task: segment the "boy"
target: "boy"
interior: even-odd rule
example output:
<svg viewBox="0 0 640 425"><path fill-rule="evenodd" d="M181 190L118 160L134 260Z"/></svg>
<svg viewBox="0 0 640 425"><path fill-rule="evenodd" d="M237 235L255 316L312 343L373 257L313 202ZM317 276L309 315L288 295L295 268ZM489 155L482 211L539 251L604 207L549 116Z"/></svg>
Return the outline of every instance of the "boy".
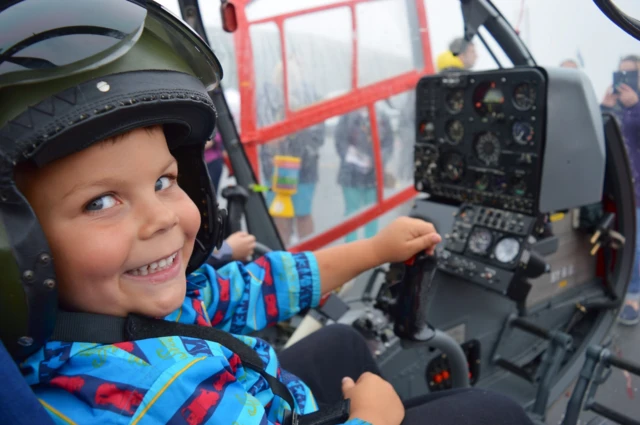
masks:
<svg viewBox="0 0 640 425"><path fill-rule="evenodd" d="M33 207L51 246L59 283L61 304L68 310L122 316L133 313L220 328L235 334L244 334L284 320L303 309L317 305L322 294L334 289L361 272L386 262L403 260L421 250L432 248L440 239L428 223L407 219L398 220L370 241L331 248L312 254L273 253L247 266L234 263L216 271L206 265L187 277L185 299L185 272L199 226L197 208L174 181L179 171L167 147L162 127L148 129L136 129L113 140L104 141L41 168L17 172L17 183ZM44 349L22 364L32 371L25 376L50 412L58 411L74 421L82 422L84 409L115 421L107 412L136 420L162 401L162 413L153 413L163 424L179 413L188 421L198 416L203 404L217 397L203 390L203 395L193 396L201 388L220 386L222 400L242 400L235 413L218 412L231 422L256 411L274 423L279 422L283 403L272 396L258 376L238 365L236 359L217 344L185 338L168 337L160 339L110 345L47 343ZM150 396L169 371L177 376L167 391L177 386L186 393L182 398L170 391L170 399L154 401ZM281 379L290 386L301 386L298 408L304 413L315 410L312 397L301 382L281 371ZM278 373L277 360L272 349L254 338L240 337L268 360L268 372ZM358 412L354 405L355 417L368 418L368 412ZM164 414L170 405L172 415ZM61 397L60 389L70 392ZM198 368L187 378L191 368Z"/></svg>
<svg viewBox="0 0 640 425"><path fill-rule="evenodd" d="M206 89L215 90L221 71L213 53L192 31L152 1L145 7L129 1L91 2L77 0L71 13L59 13L62 23L32 19L42 2L19 1L1 12L0 22L11 22L26 37L5 51L3 58L16 66L0 67L0 229L1 246L10 246L14 262L5 267L0 295L2 319L2 341L21 366L25 378L56 423L201 424L282 424L286 409L308 414L318 409L306 384L280 368L274 350L261 340L242 335L271 325L319 303L321 294L332 290L362 272L385 262L402 261L423 250L432 251L440 238L429 223L401 217L372 239L306 254L272 253L245 267L235 262L218 271L203 264L220 240L217 206L202 154L204 145L214 130L215 110ZM61 328L52 329L56 302L63 311L89 313L92 318L145 317L222 329L257 353L266 366L261 374L241 361L241 355L214 341L177 335L103 344L88 339L60 342ZM342 390L352 403L348 424L399 425L405 410L393 388L379 377L367 373L345 379ZM110 43L86 44L83 37L67 37L69 28L74 28L74 35L98 35L115 38ZM295 397L290 403L274 395L274 378ZM57 50L78 55L59 64L48 59ZM31 49L28 62L20 55L27 46L45 42L50 49ZM509 424L520 423L501 410ZM33 7L31 15L22 7ZM95 340L103 329L95 329Z"/></svg>

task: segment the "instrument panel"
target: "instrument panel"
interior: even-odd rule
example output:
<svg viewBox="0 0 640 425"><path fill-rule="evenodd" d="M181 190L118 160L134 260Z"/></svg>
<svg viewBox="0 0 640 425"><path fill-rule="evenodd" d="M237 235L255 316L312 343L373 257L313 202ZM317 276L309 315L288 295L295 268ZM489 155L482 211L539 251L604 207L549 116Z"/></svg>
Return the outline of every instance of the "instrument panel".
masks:
<svg viewBox="0 0 640 425"><path fill-rule="evenodd" d="M545 77L538 69L517 69L475 73L451 73L421 78L417 87L415 165L415 186L418 191L429 193L436 200L440 198L456 202L465 202L533 215L537 214L544 144L546 88Z"/></svg>
<svg viewBox="0 0 640 425"><path fill-rule="evenodd" d="M512 211L467 204L463 204L457 214L450 234L445 235L445 244L440 256L442 260L439 265L440 270L457 275L503 294L507 294L515 272L527 243L527 237L532 233L537 222L536 218Z"/></svg>

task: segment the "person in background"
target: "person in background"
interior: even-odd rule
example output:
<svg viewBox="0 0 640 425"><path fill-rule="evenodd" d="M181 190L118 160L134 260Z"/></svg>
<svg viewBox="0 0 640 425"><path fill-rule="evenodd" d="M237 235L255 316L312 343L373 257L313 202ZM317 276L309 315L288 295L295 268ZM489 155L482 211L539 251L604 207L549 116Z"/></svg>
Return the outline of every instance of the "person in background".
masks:
<svg viewBox="0 0 640 425"><path fill-rule="evenodd" d="M362 208L375 204L377 200L377 186L376 171L369 115L364 108L341 117L335 131L335 143L337 152L340 158L340 165L338 175L338 184L342 187L345 205L345 216L349 216ZM381 153L382 160L387 160L391 157L394 137L390 121L386 114L378 111L377 115ZM371 238L377 233L378 227L377 219L366 224L364 230L366 238ZM346 242L351 242L357 240L357 232L352 232L346 236Z"/></svg>
<svg viewBox="0 0 640 425"><path fill-rule="evenodd" d="M436 60L436 71L441 72L451 70L462 70L466 68L463 62L460 57L456 56L449 50L439 54Z"/></svg>
<svg viewBox="0 0 640 425"><path fill-rule="evenodd" d="M575 60L571 59L565 59L560 63L560 67L567 68L571 68L578 69L580 68L578 64Z"/></svg>
<svg viewBox="0 0 640 425"><path fill-rule="evenodd" d="M222 267L228 263L234 261L245 261L253 256L256 243L256 237L244 231L238 231L226 238L219 249L214 250L207 262L216 269ZM205 145L205 157L210 177L216 193L218 193L220 179L224 164L222 139L220 133L216 131L214 138ZM238 91L234 89L225 89L225 97L235 123L239 124L240 99Z"/></svg>
<svg viewBox="0 0 640 425"><path fill-rule="evenodd" d="M211 181L217 194L219 182L221 177L224 164L223 153L223 147L221 135L216 130L213 139L208 141L205 145L204 157L207 164L207 167Z"/></svg>
<svg viewBox="0 0 640 425"><path fill-rule="evenodd" d="M462 62L465 69L469 70L473 68L477 60L477 54L475 46L471 41L468 41L463 38L456 38L450 43L449 47L449 51L455 56L459 58Z"/></svg>
<svg viewBox="0 0 640 425"><path fill-rule="evenodd" d="M314 233L314 223L312 215L313 200L319 176L319 151L325 140L325 124L321 123L262 145L259 153L265 184L270 185L274 174L274 159L276 155L290 156L300 158L301 164L297 192L292 196L295 218L273 217L274 221L285 246L290 246L295 233L299 241ZM284 116L283 75L282 66L280 62L273 71L272 82L265 84L257 98L258 106L258 123L260 127L282 121ZM312 82L306 81L295 59L290 58L287 63L288 70L289 108L293 111L312 104L319 99ZM271 205L275 196L274 192L269 191L266 195L266 205Z"/></svg>
<svg viewBox="0 0 640 425"><path fill-rule="evenodd" d="M216 129L213 139L206 143L204 155L210 177L216 193L219 193L219 185L224 165L223 153L224 149L221 134ZM233 118L237 126L239 124L240 96L237 90L233 89L225 89L225 97Z"/></svg>
<svg viewBox="0 0 640 425"><path fill-rule="evenodd" d="M608 88L601 105L602 111L612 113L619 119L633 174L635 194L637 228L636 241L640 241L640 105L638 92L640 88L640 80L634 88L623 83L615 92L612 86ZM624 325L635 325L640 323L640 243L636 242L636 256L631 279L627 291L624 304L619 315L619 322ZM639 71L640 57L633 55L623 57L619 64L619 71Z"/></svg>

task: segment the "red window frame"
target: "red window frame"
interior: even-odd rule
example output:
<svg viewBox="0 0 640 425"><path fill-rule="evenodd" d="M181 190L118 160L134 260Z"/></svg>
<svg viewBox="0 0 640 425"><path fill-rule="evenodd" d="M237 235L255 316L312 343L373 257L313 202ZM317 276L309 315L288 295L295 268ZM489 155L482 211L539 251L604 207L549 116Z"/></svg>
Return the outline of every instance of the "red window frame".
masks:
<svg viewBox="0 0 640 425"><path fill-rule="evenodd" d="M288 78L284 24L287 19L334 9L348 7L351 13L353 34L357 34L357 21L356 6L361 3L371 2L379 0L349 0L252 21L248 20L245 9L250 0L232 0L236 8L238 28L234 35L241 107L240 133L243 145L255 173L259 176L258 146L273 140L322 122L330 118L364 107L368 108L374 151L377 185L377 203L327 230L311 237L288 249L292 252L317 249L338 239L413 198L416 194L414 187L409 187L385 199L383 195L383 170L375 106L376 102L413 89L422 76L433 73L432 58L424 0L415 0L423 59L423 69L414 70L358 88L358 37L353 37L351 65L352 70L351 91L338 97L319 102L299 110L293 111L289 109ZM250 33L251 25L273 23L277 26L280 36L280 53L282 57L285 111L284 120L258 129L256 114L256 81Z"/></svg>

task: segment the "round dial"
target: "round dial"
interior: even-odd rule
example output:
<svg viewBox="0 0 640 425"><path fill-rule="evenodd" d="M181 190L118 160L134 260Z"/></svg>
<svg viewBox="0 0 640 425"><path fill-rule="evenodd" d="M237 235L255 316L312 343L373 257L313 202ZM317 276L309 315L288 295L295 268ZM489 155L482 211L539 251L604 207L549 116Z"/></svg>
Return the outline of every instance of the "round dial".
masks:
<svg viewBox="0 0 640 425"><path fill-rule="evenodd" d="M431 122L422 122L419 126L418 133L419 131L419 137L421 141L427 142L435 140L435 125Z"/></svg>
<svg viewBox="0 0 640 425"><path fill-rule="evenodd" d="M514 89L513 98L515 107L520 110L523 111L529 110L535 103L536 97L536 93L535 88L527 83L521 83Z"/></svg>
<svg viewBox="0 0 640 425"><path fill-rule="evenodd" d="M454 120L447 123L446 128L446 132L449 140L455 145L456 145L462 141L464 136L464 126L460 120Z"/></svg>
<svg viewBox="0 0 640 425"><path fill-rule="evenodd" d="M518 121L513 124L512 131L512 135L515 142L520 145L527 145L533 140L534 134L534 128L530 123L522 121Z"/></svg>
<svg viewBox="0 0 640 425"><path fill-rule="evenodd" d="M500 143L497 137L492 132L488 132L480 135L477 139L475 148L477 157L486 165L497 165L500 154Z"/></svg>
<svg viewBox="0 0 640 425"><path fill-rule="evenodd" d="M481 228L477 228L471 235L469 239L469 250L475 254L480 255L486 255L488 252L491 246L493 238L491 233L489 230Z"/></svg>
<svg viewBox="0 0 640 425"><path fill-rule="evenodd" d="M475 189L480 190L478 191L483 191L487 189L490 183L490 179L488 175L484 174L479 176L478 177L475 182Z"/></svg>
<svg viewBox="0 0 640 425"><path fill-rule="evenodd" d="M450 112L456 114L463 110L464 104L464 91L461 89L457 90L453 90L448 92L445 99L447 108Z"/></svg>
<svg viewBox="0 0 640 425"><path fill-rule="evenodd" d="M482 82L475 90L473 96L473 104L476 111L480 116L494 116L502 111L504 103L504 96L502 91L497 86L495 82Z"/></svg>
<svg viewBox="0 0 640 425"><path fill-rule="evenodd" d="M501 193L505 191L508 186L508 183L506 177L502 175L499 175L494 178L493 191L497 193Z"/></svg>
<svg viewBox="0 0 640 425"><path fill-rule="evenodd" d="M526 194L527 186L526 182L522 179L518 178L513 181L512 190L513 190L513 194L517 196L523 196Z"/></svg>
<svg viewBox="0 0 640 425"><path fill-rule="evenodd" d="M461 180L463 176L465 167L463 157L459 154L454 152L449 154L444 157L443 168L444 175L452 182L457 182Z"/></svg>
<svg viewBox="0 0 640 425"><path fill-rule="evenodd" d="M503 263L510 263L515 260L519 253L520 249L520 242L516 239L511 237L507 237L499 241L496 245L494 252L494 254L497 260Z"/></svg>

